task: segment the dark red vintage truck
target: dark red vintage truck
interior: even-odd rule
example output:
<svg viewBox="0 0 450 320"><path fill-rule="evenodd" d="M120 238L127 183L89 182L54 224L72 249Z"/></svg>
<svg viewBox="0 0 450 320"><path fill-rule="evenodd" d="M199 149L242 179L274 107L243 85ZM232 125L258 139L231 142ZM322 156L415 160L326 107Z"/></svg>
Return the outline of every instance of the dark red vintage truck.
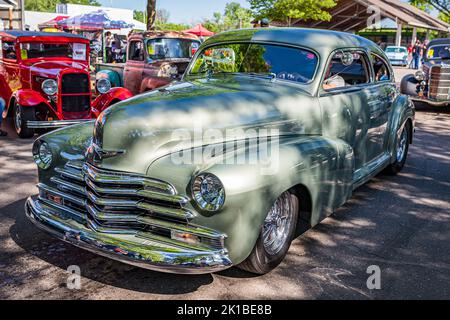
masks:
<svg viewBox="0 0 450 320"><path fill-rule="evenodd" d="M129 90L134 94L146 92L168 84L173 81L181 78L189 64L190 61L200 45L200 41L197 36L188 33L172 31L149 31L145 32L137 32L130 35L128 39L127 56L127 63L98 64L96 77L97 82L104 79L108 80L113 87L124 87Z"/></svg>
<svg viewBox="0 0 450 320"><path fill-rule="evenodd" d="M0 32L0 97L7 103L2 115L4 119L9 116L14 118L14 126L17 133L21 138L33 137L36 129L56 128L78 123L95 118L105 109L116 102L124 100L132 96L131 92L124 88L111 88L108 81L99 81L93 90L89 70L89 41L83 37L66 33L49 33L12 30Z"/></svg>

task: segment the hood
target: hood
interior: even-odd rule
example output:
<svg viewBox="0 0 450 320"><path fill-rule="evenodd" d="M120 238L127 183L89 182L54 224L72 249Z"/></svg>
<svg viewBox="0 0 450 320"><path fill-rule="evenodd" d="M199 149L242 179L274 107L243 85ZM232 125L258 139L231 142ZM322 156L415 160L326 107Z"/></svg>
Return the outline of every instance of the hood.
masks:
<svg viewBox="0 0 450 320"><path fill-rule="evenodd" d="M321 133L321 116L319 102L297 85L275 82L266 79L244 76L225 76L227 77L178 83L159 90L138 96L118 104L106 110L97 121L94 140L104 151L120 151L125 153L112 158L102 160L97 165L106 168L123 171L130 171L145 174L149 165L159 157L184 149L232 140L240 140L248 137L244 130L252 129L259 133L265 133L259 130L267 129L267 135L312 135Z"/></svg>
<svg viewBox="0 0 450 320"><path fill-rule="evenodd" d="M30 66L30 72L35 75L45 76L54 78L57 77L62 70L70 69L83 70L87 70L87 66L85 64L77 62L73 62L51 61L44 61L42 62L37 62Z"/></svg>

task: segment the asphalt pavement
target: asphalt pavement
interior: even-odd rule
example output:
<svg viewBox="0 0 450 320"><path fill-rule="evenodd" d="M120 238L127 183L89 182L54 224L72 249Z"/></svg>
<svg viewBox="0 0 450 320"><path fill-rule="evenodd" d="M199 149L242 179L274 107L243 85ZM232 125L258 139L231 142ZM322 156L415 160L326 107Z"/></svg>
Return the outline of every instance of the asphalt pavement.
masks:
<svg viewBox="0 0 450 320"><path fill-rule="evenodd" d="M56 240L35 228L25 217L23 208L27 196L37 193L36 169L31 154L32 140L19 140L10 129L8 138L0 138L0 299L300 299L450 299L450 108L420 109L417 114L417 129L404 172L395 177L380 175L356 191L349 202L315 228L305 233L294 241L284 262L275 271L263 276L256 276L234 268L213 275L190 276L166 274L140 269L103 258ZM82 274L80 290L71 290L66 287L67 267L78 264ZM370 275L366 270L371 266L378 266L381 272L380 289L368 289L367 280ZM398 69L398 79L408 70ZM2 126L10 128L11 122Z"/></svg>

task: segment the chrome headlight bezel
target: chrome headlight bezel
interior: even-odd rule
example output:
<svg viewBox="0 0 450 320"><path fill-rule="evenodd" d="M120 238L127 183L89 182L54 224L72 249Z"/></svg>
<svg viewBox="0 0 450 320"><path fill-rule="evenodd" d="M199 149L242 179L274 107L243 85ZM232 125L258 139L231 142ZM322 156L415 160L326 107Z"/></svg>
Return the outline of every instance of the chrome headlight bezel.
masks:
<svg viewBox="0 0 450 320"><path fill-rule="evenodd" d="M43 81L41 87L44 93L50 96L53 96L57 94L58 90L58 84L56 80L52 79L47 79Z"/></svg>
<svg viewBox="0 0 450 320"><path fill-rule="evenodd" d="M38 167L44 170L47 170L51 165L53 163L54 157L52 150L47 142L39 140L38 140L34 143L33 148L33 156L34 160Z"/></svg>
<svg viewBox="0 0 450 320"><path fill-rule="evenodd" d="M420 82L425 80L426 76L424 72L420 70L416 72L414 76L416 80Z"/></svg>
<svg viewBox="0 0 450 320"><path fill-rule="evenodd" d="M218 177L213 174L209 173L201 173L196 176L192 181L191 187L192 197L199 208L204 211L211 213L217 212L221 210L225 204L225 200L226 196L225 191L223 184Z"/></svg>
<svg viewBox="0 0 450 320"><path fill-rule="evenodd" d="M110 91L112 87L112 85L109 79L104 78L100 78L102 79L97 80L96 86L97 90L100 94L104 94Z"/></svg>

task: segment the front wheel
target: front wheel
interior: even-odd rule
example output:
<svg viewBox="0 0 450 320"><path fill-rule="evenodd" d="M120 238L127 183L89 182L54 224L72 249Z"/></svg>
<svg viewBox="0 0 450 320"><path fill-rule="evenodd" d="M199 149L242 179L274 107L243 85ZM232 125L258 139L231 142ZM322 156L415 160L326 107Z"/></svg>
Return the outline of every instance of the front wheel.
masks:
<svg viewBox="0 0 450 320"><path fill-rule="evenodd" d="M277 199L267 215L256 244L252 252L248 258L237 267L255 274L266 274L278 266L282 262L288 251L295 234L296 226L298 218L299 204L299 199L293 193L286 191Z"/></svg>
<svg viewBox="0 0 450 320"><path fill-rule="evenodd" d="M403 168L406 162L407 156L409 149L409 144L411 140L410 136L411 132L410 124L408 121L398 133L395 152L395 161L387 167L387 172L393 175L398 174Z"/></svg>
<svg viewBox="0 0 450 320"><path fill-rule="evenodd" d="M29 129L26 122L35 120L35 113L34 108L30 107L25 108L20 105L17 102L14 107L14 124L15 130L17 134L20 138L30 138L34 136L34 129Z"/></svg>

